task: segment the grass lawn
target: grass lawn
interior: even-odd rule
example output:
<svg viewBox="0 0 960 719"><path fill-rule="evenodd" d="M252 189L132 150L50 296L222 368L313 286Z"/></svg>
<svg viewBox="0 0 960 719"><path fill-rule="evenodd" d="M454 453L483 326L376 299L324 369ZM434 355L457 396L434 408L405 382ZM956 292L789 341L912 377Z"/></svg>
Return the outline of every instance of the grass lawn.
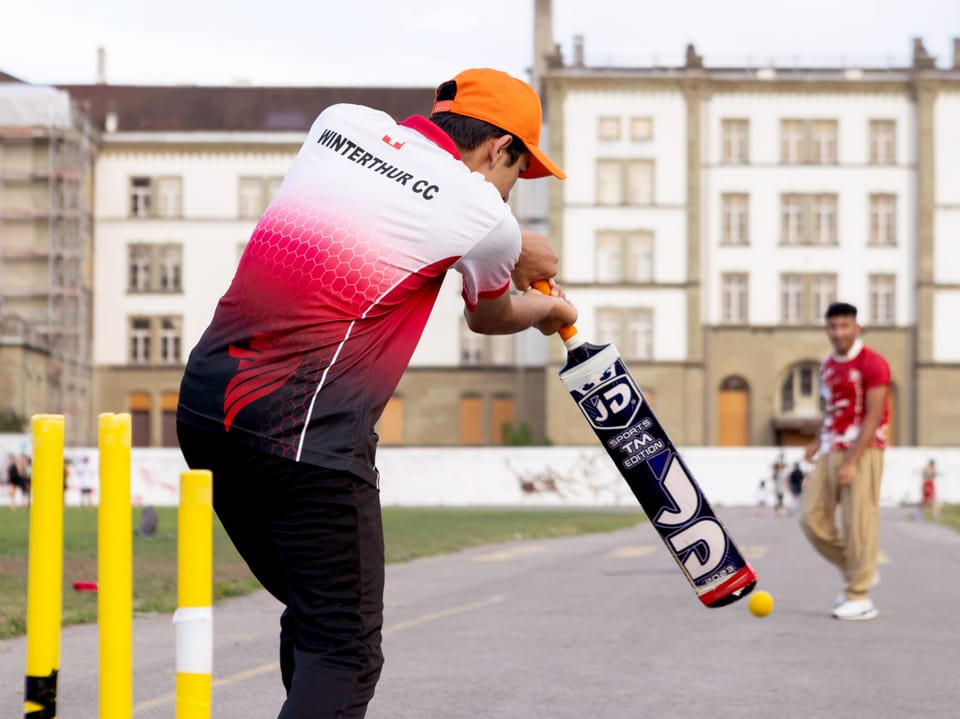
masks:
<svg viewBox="0 0 960 719"><path fill-rule="evenodd" d="M941 514L940 521L952 527L958 531L960 531L960 505L945 505L941 507Z"/></svg>
<svg viewBox="0 0 960 719"><path fill-rule="evenodd" d="M541 510L536 511L470 509L424 509L386 508L383 512L387 562L400 562L423 556L452 552L468 547L513 540L567 536L584 533L612 531L634 525L644 517L639 513L615 513ZM154 538L134 537L134 612L171 612L176 606L176 508L158 508L159 530ZM68 507L64 519L64 569L63 624L96 622L96 592L75 592L71 586L77 580L96 580L97 513L94 509ZM0 639L21 635L25 630L28 529L28 511L2 508L0 512ZM214 523L214 599L247 593L259 587L215 518ZM140 525L140 510L134 510L133 527Z"/></svg>

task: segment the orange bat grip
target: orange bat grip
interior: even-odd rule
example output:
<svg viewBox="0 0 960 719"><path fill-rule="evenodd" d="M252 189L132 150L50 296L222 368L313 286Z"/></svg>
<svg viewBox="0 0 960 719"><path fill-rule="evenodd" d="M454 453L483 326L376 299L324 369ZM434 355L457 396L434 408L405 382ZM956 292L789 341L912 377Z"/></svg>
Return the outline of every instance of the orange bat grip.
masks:
<svg viewBox="0 0 960 719"><path fill-rule="evenodd" d="M558 333L562 340L566 340L571 338L576 335L578 331L574 325L565 325L559 329ZM546 280L535 281L532 285L533 288L546 295L550 295L552 289Z"/></svg>

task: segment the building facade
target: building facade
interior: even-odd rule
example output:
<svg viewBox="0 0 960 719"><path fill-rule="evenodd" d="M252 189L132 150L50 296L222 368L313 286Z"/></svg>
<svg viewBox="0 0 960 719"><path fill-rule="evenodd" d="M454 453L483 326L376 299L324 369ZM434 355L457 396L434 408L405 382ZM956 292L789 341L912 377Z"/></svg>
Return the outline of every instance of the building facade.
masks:
<svg viewBox="0 0 960 719"><path fill-rule="evenodd" d="M891 433L894 443L955 444L951 427L959 415L948 398L960 389L960 346L952 329L960 304L956 246L960 235L960 176L958 172L960 65L939 70L917 41L912 67L880 70L847 69L706 68L691 46L685 68L551 67L546 78L553 125L552 151L572 178L551 193L550 232L561 248L564 282L576 300L586 335L617 343L662 420L680 444L786 445L810 442L820 425L819 364L828 349L822 316L829 303L841 299L859 306L865 341L888 357L893 376ZM561 388L548 389L548 436L562 443L588 441L590 437Z"/></svg>
<svg viewBox="0 0 960 719"><path fill-rule="evenodd" d="M66 88L74 97L90 106L91 115L103 134L96 166L95 220L97 241L94 352L97 411L131 411L135 446L176 446L175 413L180 380L187 355L209 322L218 299L227 288L248 237L293 160L312 121L323 108L336 102L353 102L384 109L398 119L430 111L432 89L322 88L159 88L94 85ZM462 314L459 279L451 272L410 367L377 427L383 444L495 444L543 439L544 429L543 372L546 343L536 333L522 337L481 337L468 332Z"/></svg>
<svg viewBox="0 0 960 719"><path fill-rule="evenodd" d="M34 87L4 75L0 79L0 404L0 416L6 430L25 429L30 416L37 413L61 413L70 417L65 427L65 441L74 444L87 442L93 427L93 366L90 342L92 329L92 175L97 137L84 114L65 92L48 87Z"/></svg>

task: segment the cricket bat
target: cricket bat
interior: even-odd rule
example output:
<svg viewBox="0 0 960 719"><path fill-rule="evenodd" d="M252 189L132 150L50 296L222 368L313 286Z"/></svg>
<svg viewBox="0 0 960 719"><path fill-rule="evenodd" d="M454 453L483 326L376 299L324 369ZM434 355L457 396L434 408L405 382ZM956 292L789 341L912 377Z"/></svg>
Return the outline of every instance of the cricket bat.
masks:
<svg viewBox="0 0 960 719"><path fill-rule="evenodd" d="M585 342L574 326L567 326L558 331L567 349L567 361L560 371L560 378L632 491L702 603L708 607L722 607L751 593L758 577L715 514L691 473L645 399L614 345L595 345ZM546 294L551 290L547 282L536 282L533 287Z"/></svg>

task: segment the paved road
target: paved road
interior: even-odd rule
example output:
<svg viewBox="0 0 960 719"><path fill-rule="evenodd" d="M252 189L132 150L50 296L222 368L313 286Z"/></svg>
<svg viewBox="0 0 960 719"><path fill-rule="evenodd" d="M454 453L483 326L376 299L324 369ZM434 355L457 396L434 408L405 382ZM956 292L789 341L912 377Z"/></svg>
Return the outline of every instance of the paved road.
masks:
<svg viewBox="0 0 960 719"><path fill-rule="evenodd" d="M882 614L872 622L837 622L828 615L840 582L831 569L811 553L792 518L757 517L748 509L720 513L761 574L761 586L775 595L776 611L764 620L751 617L743 603L714 611L701 608L648 525L607 535L501 545L389 567L384 674L368 715L369 719L632 719L636 717L926 717L957 717L960 656L960 535L937 525L913 522L904 510L884 512L882 581L873 594ZM262 593L220 605L217 610L214 718L274 717L282 699L275 657L278 607ZM169 616L136 619L135 625L135 719L173 717L173 639ZM64 630L60 719L96 717L96 634L94 626ZM19 716L23 650L23 639L0 643L0 717Z"/></svg>

